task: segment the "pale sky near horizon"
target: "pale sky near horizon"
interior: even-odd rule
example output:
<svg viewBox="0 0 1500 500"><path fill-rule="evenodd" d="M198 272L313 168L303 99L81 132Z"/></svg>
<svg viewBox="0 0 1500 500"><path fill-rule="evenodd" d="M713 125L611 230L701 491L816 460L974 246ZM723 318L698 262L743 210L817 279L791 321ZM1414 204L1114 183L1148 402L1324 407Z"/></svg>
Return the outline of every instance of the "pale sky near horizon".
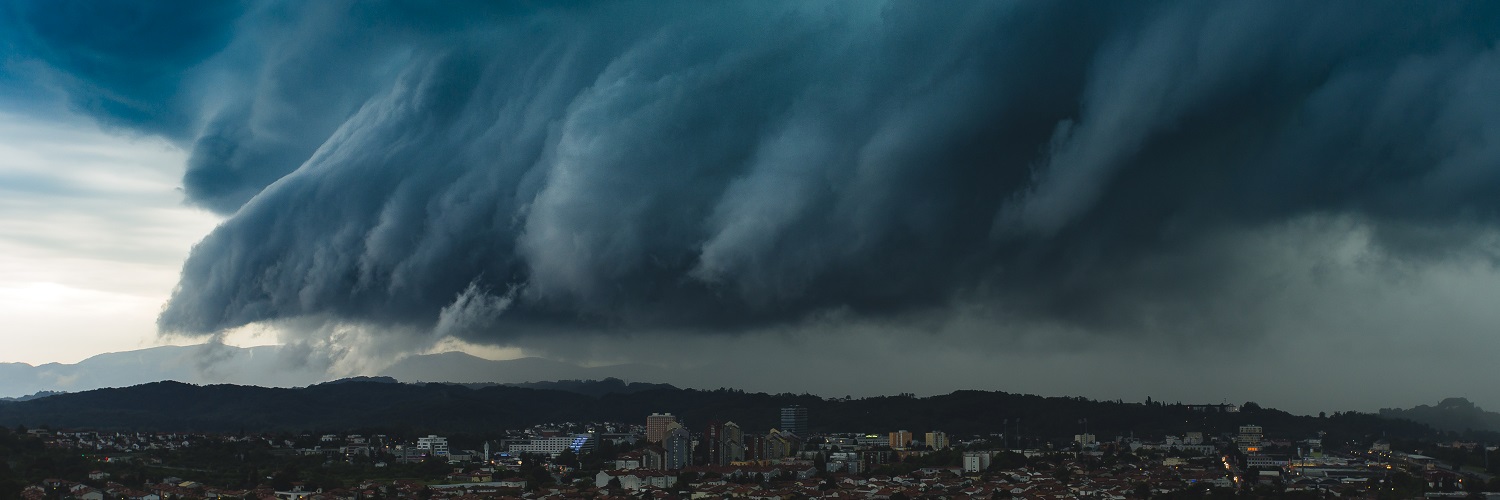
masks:
<svg viewBox="0 0 1500 500"><path fill-rule="evenodd" d="M0 113L0 317L5 318L6 341L0 352L0 362L22 362L35 365L52 362L72 363L100 353L137 349L165 343L156 333L155 316L169 296L190 248L220 221L221 217L184 204L180 188L185 152L159 138L147 136L131 138L105 132L89 120L77 117L52 122Z"/></svg>

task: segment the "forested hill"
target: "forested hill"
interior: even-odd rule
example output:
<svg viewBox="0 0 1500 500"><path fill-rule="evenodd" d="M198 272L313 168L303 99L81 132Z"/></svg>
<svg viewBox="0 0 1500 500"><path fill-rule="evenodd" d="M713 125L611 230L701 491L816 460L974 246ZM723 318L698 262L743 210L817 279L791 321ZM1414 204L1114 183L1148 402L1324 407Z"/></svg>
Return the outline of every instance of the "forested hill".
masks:
<svg viewBox="0 0 1500 500"><path fill-rule="evenodd" d="M1433 428L1406 420L1384 419L1372 414L1340 413L1325 417L1298 416L1249 404L1238 413L1204 413L1180 405L1128 403L965 390L933 397L892 396L857 399L826 399L809 395L749 393L724 389L709 391L667 388L593 396L566 391L500 386L474 388L449 384L406 384L371 381L348 381L293 389L163 382L58 395L29 401L0 403L0 425L111 430L237 432L381 429L397 432L484 433L548 422L642 422L652 412L674 412L689 428L700 429L710 420L733 420L750 432L762 432L777 425L780 407L798 405L808 408L810 430L836 432L943 431L959 436L1010 431L1017 436L1033 439L1065 439L1083 431L1085 419L1089 431L1104 438L1132 434L1150 436L1191 431L1232 432L1241 424L1262 425L1269 437L1308 438L1323 430L1329 443L1404 437L1436 437Z"/></svg>
<svg viewBox="0 0 1500 500"><path fill-rule="evenodd" d="M1464 398L1446 398L1435 406L1422 405L1409 409L1380 409L1380 415L1390 418L1407 419L1427 424L1439 429L1460 432L1471 430L1487 431L1500 433L1500 413L1486 411Z"/></svg>

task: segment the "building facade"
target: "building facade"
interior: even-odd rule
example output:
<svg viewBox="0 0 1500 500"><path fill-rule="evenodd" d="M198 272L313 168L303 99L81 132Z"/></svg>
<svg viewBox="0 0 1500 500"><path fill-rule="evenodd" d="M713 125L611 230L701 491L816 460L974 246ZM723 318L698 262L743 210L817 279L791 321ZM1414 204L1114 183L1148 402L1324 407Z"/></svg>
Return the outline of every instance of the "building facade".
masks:
<svg viewBox="0 0 1500 500"><path fill-rule="evenodd" d="M905 429L889 433L889 446L893 449L905 449L909 446L913 439L913 434Z"/></svg>
<svg viewBox="0 0 1500 500"><path fill-rule="evenodd" d="M1263 429L1257 425L1244 425L1239 427L1239 434L1236 440L1239 450L1244 453L1255 453L1260 451L1263 434Z"/></svg>
<svg viewBox="0 0 1500 500"><path fill-rule="evenodd" d="M807 430L808 413L806 408L798 406L782 407L780 413L780 426L779 430L800 436L806 436L808 429Z"/></svg>
<svg viewBox="0 0 1500 500"><path fill-rule="evenodd" d="M431 455L438 456L449 456L449 448L446 438L435 435L430 435L417 439L417 449L422 450Z"/></svg>
<svg viewBox="0 0 1500 500"><path fill-rule="evenodd" d="M527 453L546 454L552 457L556 457L566 450L570 450L579 455L592 451L595 445L593 437L587 434L581 434L572 436L558 436L532 439L528 441L509 444L508 451L512 453Z"/></svg>
<svg viewBox="0 0 1500 500"><path fill-rule="evenodd" d="M925 438L925 442L928 447L935 450L945 449L950 447L950 443L948 438L944 432L938 431L927 432Z"/></svg>
<svg viewBox="0 0 1500 500"><path fill-rule="evenodd" d="M992 454L988 451L969 451L964 453L963 458L963 470L966 472L979 472L987 470L991 466L992 460Z"/></svg>
<svg viewBox="0 0 1500 500"><path fill-rule="evenodd" d="M746 457L743 433L739 426L732 422L722 422L714 421L709 423L704 432L702 443L704 450L704 464L721 466L744 460Z"/></svg>
<svg viewBox="0 0 1500 500"><path fill-rule="evenodd" d="M674 423L667 432L662 442L664 453L664 469L669 470L679 470L691 464L692 450L692 442L690 434L686 428Z"/></svg>
<svg viewBox="0 0 1500 500"><path fill-rule="evenodd" d="M677 422L676 417L669 413L654 413L646 418L646 438L648 442L657 443L662 442L666 435L669 426Z"/></svg>

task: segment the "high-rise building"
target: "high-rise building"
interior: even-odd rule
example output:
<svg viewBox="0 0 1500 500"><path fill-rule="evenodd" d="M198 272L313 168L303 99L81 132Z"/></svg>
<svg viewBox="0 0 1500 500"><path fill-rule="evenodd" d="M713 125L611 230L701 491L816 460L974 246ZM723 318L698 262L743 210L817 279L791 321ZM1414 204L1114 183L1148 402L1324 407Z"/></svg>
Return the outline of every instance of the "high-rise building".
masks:
<svg viewBox="0 0 1500 500"><path fill-rule="evenodd" d="M780 430L786 432L800 436L806 436L807 430L807 409L799 406L781 407L780 414Z"/></svg>
<svg viewBox="0 0 1500 500"><path fill-rule="evenodd" d="M704 450L704 463L711 465L728 465L733 462L745 460L745 448L742 431L737 424L730 422L722 422L714 421L709 423L704 432L702 443Z"/></svg>
<svg viewBox="0 0 1500 500"><path fill-rule="evenodd" d="M655 470L664 470L666 466L665 457L666 453L663 447L658 444L648 444L642 451L642 467L646 469Z"/></svg>
<svg viewBox="0 0 1500 500"><path fill-rule="evenodd" d="M677 422L676 417L669 413L654 413L646 418L646 438L648 442L661 442L665 437L669 426Z"/></svg>
<svg viewBox="0 0 1500 500"><path fill-rule="evenodd" d="M1257 425L1244 425L1239 427L1239 434L1236 440L1239 450L1245 453L1255 453L1260 452L1263 429Z"/></svg>
<svg viewBox="0 0 1500 500"><path fill-rule="evenodd" d="M736 424L732 422L726 422L724 425L724 457L726 464L746 460L746 446L744 442L744 437L742 429Z"/></svg>
<svg viewBox="0 0 1500 500"><path fill-rule="evenodd" d="M707 465L720 465L723 460L723 422L715 420L710 420L705 427L697 450L700 455L694 458L695 463Z"/></svg>
<svg viewBox="0 0 1500 500"><path fill-rule="evenodd" d="M775 460L790 457L796 450L799 444L794 435L782 432L773 428L769 433L763 436L755 435L745 437L746 449L746 458L752 460Z"/></svg>
<svg viewBox="0 0 1500 500"><path fill-rule="evenodd" d="M889 433L889 446L893 449L906 449L912 441L913 434L905 429Z"/></svg>
<svg viewBox="0 0 1500 500"><path fill-rule="evenodd" d="M765 460L770 458L764 456L766 445L766 437L761 435L750 435L744 437L745 449L745 460Z"/></svg>
<svg viewBox="0 0 1500 500"><path fill-rule="evenodd" d="M950 445L949 440L945 433L940 431L934 431L926 433L925 442L928 448L936 450L947 449Z"/></svg>
<svg viewBox="0 0 1500 500"><path fill-rule="evenodd" d="M666 470L679 470L691 464L692 448L691 436L687 429L679 424L673 423L668 430L662 442Z"/></svg>
<svg viewBox="0 0 1500 500"><path fill-rule="evenodd" d="M798 441L795 434L787 433L773 428L766 436L763 458L775 460L790 457L796 450L798 446Z"/></svg>

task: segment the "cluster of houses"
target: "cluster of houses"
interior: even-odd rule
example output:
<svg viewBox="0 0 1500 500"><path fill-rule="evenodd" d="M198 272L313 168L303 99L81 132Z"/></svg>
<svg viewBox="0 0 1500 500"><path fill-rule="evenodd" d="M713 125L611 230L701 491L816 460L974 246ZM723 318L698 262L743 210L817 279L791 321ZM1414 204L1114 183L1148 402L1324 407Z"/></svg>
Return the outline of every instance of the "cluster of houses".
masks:
<svg viewBox="0 0 1500 500"><path fill-rule="evenodd" d="M136 489L117 483L108 481L109 474L99 471L92 471L89 476L91 483L102 484L98 487L83 483L58 479L47 479L38 484L28 486L21 491L21 500L43 500L57 498L64 498L82 500L161 500L165 498L205 498L201 496L179 496L173 494L179 492L183 495L188 495L202 485L177 479L178 483L172 484L148 485L143 489Z"/></svg>
<svg viewBox="0 0 1500 500"><path fill-rule="evenodd" d="M27 488L22 498L29 500L53 498L155 500L205 499L308 500L362 500L376 498L414 499L445 498L464 500L488 498L552 499L557 498L635 499L644 498L698 499L703 498L785 499L794 498L871 498L876 499L938 497L957 499L1007 497L1033 499L1091 498L1120 499L1139 495L1143 487L1159 493L1188 488L1199 482L1227 485L1224 472L1208 466L1180 466L1120 464L1108 467L1089 466L1085 461L1069 459L1045 470L1022 467L1009 471L979 474L965 473L960 467L933 467L916 470L904 475L863 477L843 474L819 476L816 466L799 460L758 466L695 466L672 472L643 469L622 469L599 472L591 481L527 490L524 481L512 480L426 485L412 481L368 482L350 488L327 491L220 490L189 482L148 484L144 490L132 490L116 485L102 491L80 484L54 480Z"/></svg>
<svg viewBox="0 0 1500 500"><path fill-rule="evenodd" d="M1366 457L1323 455L1320 441L1282 442L1264 439L1258 426L1243 426L1238 434L1216 438L1193 432L1152 442L1127 436L1104 442L1087 433L1073 436L1072 447L1050 449L1009 449L1002 434L953 443L943 432L815 435L806 440L797 433L773 429L765 435L743 433L733 422L710 422L701 433L691 433L670 414L653 414L646 425L561 423L508 432L503 439L483 442L481 450L450 450L447 438L431 435L398 444L385 436L335 435L289 439L272 437L60 432L47 436L48 445L105 452L179 449L209 440L250 440L303 455L395 454L398 461L446 457L455 467L442 481L368 481L346 488L324 491L297 486L286 492L269 489L225 490L172 477L136 490L111 482L104 472L91 473L88 484L52 479L25 489L24 499L147 500L210 499L305 500L540 498L735 498L758 499L821 498L1079 498L1118 499L1147 497L1194 488L1242 488L1269 483L1279 491L1366 492L1391 467L1407 468L1426 478L1432 490L1446 491L1460 476L1435 466L1431 458L1380 449L1379 443ZM602 439L627 447L597 471L579 472L555 459L569 451L580 455L593 451ZM964 448L959 464L917 468L887 468L956 446ZM543 468L552 478L539 484L520 477L522 455L552 457ZM783 422L795 428L804 426L805 412L798 411ZM1100 460L1123 452L1134 452L1129 460ZM1269 451L1296 449L1290 458ZM1000 454L1007 454L1008 466L998 467ZM1220 454L1236 447L1240 453Z"/></svg>
<svg viewBox="0 0 1500 500"><path fill-rule="evenodd" d="M191 447L195 441L209 439L206 435L178 433L111 433L84 431L54 432L35 428L28 433L42 438L47 446L51 447L107 453L112 452L125 453L155 450L176 450ZM242 439L227 436L218 439Z"/></svg>

